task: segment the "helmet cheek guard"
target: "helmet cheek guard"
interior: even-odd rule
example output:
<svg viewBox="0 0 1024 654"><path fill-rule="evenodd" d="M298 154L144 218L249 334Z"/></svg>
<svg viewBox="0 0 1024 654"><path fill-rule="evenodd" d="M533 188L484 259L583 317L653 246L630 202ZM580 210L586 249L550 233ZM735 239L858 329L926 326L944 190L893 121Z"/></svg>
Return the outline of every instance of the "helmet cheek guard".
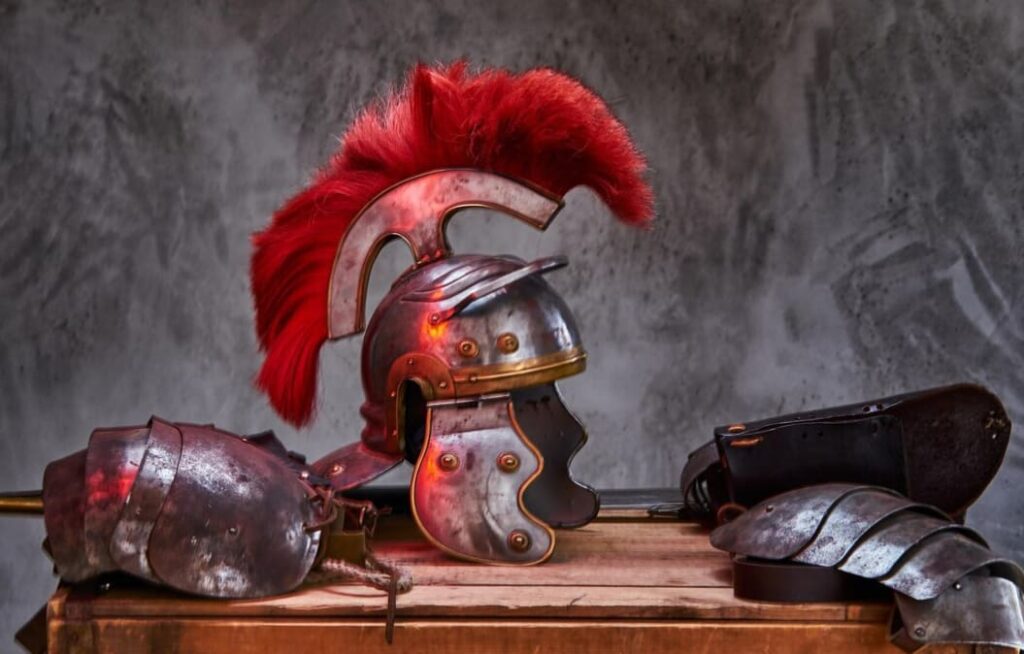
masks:
<svg viewBox="0 0 1024 654"><path fill-rule="evenodd" d="M462 558L485 562L536 563L547 559L553 551L555 540L553 529L531 514L524 504L522 495L539 475L544 465L542 455L517 424L514 407L509 394L498 394L464 401L451 400L428 403L425 437L411 482L411 503L415 519L429 539L440 548Z"/></svg>
<svg viewBox="0 0 1024 654"><path fill-rule="evenodd" d="M282 416L298 425L309 421L313 410L318 351L325 341L363 333L362 378L366 399L360 411L366 420L360 442L343 446L312 465L339 492L364 484L406 459L416 462L409 493L414 516L427 538L444 551L469 560L506 564L536 564L550 557L556 541L553 528L582 526L597 514L597 493L573 479L568 469L587 434L562 403L554 382L585 370L586 358L571 311L542 276L567 264L560 256L527 263L511 256L453 255L444 232L451 215L466 207L489 208L544 231L563 205L562 196L577 185L590 185L625 223L644 224L651 212L650 190L640 177L645 166L623 127L597 96L566 76L545 69L514 75L498 70L471 75L459 64L445 69L417 68L404 92L361 115L345 137L342 149L314 184L281 208L268 229L256 236L252 270L258 333L267 357L258 381ZM389 240L400 239L410 248L413 264L394 284L365 326L366 287L375 257Z"/></svg>

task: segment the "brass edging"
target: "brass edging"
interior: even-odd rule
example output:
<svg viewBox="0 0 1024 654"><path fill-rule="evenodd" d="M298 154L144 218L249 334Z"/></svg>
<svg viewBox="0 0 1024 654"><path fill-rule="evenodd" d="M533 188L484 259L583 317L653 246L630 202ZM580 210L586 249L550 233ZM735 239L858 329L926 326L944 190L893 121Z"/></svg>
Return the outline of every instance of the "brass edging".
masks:
<svg viewBox="0 0 1024 654"><path fill-rule="evenodd" d="M564 377L581 372L585 369L587 354L579 347L518 362L456 368L452 373L452 377L456 387L463 386L476 387L482 384L521 377L537 378L547 381Z"/></svg>

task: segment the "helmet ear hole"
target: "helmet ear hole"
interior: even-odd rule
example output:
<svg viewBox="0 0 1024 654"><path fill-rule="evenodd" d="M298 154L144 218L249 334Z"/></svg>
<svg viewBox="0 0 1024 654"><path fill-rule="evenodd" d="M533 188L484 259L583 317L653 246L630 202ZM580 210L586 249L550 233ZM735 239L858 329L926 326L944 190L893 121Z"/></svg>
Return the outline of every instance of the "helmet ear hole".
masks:
<svg viewBox="0 0 1024 654"><path fill-rule="evenodd" d="M420 384L415 380L407 380L402 383L402 388L399 395L402 399L402 405L401 410L403 414L402 426L405 446L405 459L415 465L424 441L426 412L426 399Z"/></svg>

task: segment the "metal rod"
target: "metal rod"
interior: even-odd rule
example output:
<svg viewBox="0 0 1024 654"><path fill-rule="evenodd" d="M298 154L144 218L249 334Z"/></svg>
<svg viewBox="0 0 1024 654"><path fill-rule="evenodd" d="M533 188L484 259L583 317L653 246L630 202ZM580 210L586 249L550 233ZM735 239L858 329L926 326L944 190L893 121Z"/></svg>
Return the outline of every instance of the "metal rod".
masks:
<svg viewBox="0 0 1024 654"><path fill-rule="evenodd" d="M42 491L24 491L22 492L0 493L0 515L6 514L23 515L43 515L43 508Z"/></svg>

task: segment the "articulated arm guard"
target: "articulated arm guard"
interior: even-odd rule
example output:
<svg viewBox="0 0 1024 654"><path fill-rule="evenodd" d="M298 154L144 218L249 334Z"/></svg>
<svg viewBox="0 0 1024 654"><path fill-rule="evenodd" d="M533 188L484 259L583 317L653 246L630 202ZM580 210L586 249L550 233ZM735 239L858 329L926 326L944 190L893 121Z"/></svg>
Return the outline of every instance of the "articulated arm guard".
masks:
<svg viewBox="0 0 1024 654"><path fill-rule="evenodd" d="M330 502L310 485L308 471L268 432L247 440L210 426L170 423L153 417L147 426L98 429L92 433L88 448L51 463L44 472L43 499L48 547L61 578L74 583L106 572L119 571L186 592L215 597L246 598L284 593L300 585L317 558L323 524L332 509Z"/></svg>
<svg viewBox="0 0 1024 654"><path fill-rule="evenodd" d="M978 533L953 521L937 508L911 501L888 489L848 484L824 484L790 491L761 502L711 533L711 544L734 555L734 584L737 597L769 601L840 601L865 592L863 580L870 580L895 591L896 603L891 634L892 641L909 652L930 643L952 642L1024 647L1021 589L1024 584L1024 570L1014 562L994 555Z"/></svg>

